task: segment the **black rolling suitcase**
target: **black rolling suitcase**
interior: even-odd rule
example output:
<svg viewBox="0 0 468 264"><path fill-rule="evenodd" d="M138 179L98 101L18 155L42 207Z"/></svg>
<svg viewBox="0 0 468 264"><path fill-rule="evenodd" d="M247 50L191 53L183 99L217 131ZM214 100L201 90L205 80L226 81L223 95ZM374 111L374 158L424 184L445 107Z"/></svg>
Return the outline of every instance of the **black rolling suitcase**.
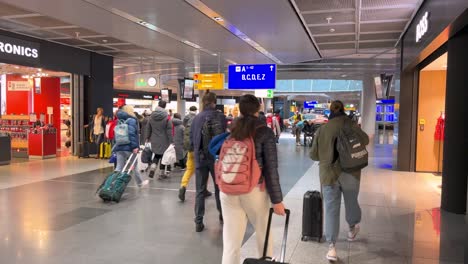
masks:
<svg viewBox="0 0 468 264"><path fill-rule="evenodd" d="M89 147L90 143L86 141L84 142L79 142L78 145L78 157L81 158L89 158L90 153L89 152Z"/></svg>
<svg viewBox="0 0 468 264"><path fill-rule="evenodd" d="M317 191L308 191L304 194L303 203L302 236L302 241L314 240L321 241L323 234L323 203L321 193Z"/></svg>
<svg viewBox="0 0 468 264"><path fill-rule="evenodd" d="M277 262L266 256L267 252L269 236L270 235L271 225L273 213L274 212L272 208L270 208L270 210L265 241L263 253L262 257L259 259L248 258L244 260L243 264L266 264L271 263L284 264L288 264L285 261L286 246L288 231L289 220L290 214L290 210L286 209L285 211L286 213L286 217L284 231L284 235L282 241L281 249L280 262Z"/></svg>

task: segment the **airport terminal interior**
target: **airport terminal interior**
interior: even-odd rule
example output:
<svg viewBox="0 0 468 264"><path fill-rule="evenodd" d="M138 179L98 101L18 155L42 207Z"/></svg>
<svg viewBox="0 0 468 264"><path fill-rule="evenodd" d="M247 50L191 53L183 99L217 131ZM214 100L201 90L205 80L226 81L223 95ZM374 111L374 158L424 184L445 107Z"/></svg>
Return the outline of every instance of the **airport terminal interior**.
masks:
<svg viewBox="0 0 468 264"><path fill-rule="evenodd" d="M468 66L468 1L424 0L152 0L131 1L115 0L0 0L0 264L113 264L188 263L199 264L278 263L305 264L326 263L361 264L468 264L468 178L465 166L468 146L466 70ZM268 255L275 261L261 260L266 231L255 227L265 227L270 235ZM238 139L239 129L249 128L252 143ZM269 207L274 208L271 226L266 227ZM215 150L213 137L226 136ZM246 192L242 183L255 181ZM216 204L219 186L222 204ZM284 208L291 214L287 217L280 215ZM242 126L251 117L256 123ZM259 195L269 199L262 206ZM242 219L248 217L245 233ZM269 133L256 133L260 128ZM355 204L360 206L359 218Z"/></svg>

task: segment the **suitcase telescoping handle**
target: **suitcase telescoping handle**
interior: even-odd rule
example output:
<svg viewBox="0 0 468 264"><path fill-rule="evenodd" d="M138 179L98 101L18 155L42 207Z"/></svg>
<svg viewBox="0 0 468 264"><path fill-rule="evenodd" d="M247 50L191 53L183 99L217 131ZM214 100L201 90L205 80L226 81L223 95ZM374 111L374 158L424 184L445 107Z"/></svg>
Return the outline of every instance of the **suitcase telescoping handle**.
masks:
<svg viewBox="0 0 468 264"><path fill-rule="evenodd" d="M132 153L126 162L126 163L121 172L124 173L130 173L131 171L134 167L138 158L139 153L133 153L132 151ZM129 167L130 163L132 165Z"/></svg>
<svg viewBox="0 0 468 264"><path fill-rule="evenodd" d="M284 262L286 255L286 247L288 231L289 221L290 215L290 211L289 209L285 209L286 216L284 229L284 233L282 241L281 248L280 262ZM269 240L270 232L271 228L272 218L274 212L273 208L270 208L266 234L263 253L262 259L263 257L263 259L267 258L268 240Z"/></svg>

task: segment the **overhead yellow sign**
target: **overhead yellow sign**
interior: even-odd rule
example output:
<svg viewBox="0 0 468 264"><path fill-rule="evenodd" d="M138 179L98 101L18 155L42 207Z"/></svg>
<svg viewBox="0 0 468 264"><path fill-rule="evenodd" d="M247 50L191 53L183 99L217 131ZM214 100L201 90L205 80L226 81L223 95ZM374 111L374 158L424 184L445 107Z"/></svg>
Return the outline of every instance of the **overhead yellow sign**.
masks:
<svg viewBox="0 0 468 264"><path fill-rule="evenodd" d="M194 83L194 88L198 90L223 90L224 88L224 74L220 73L212 74L205 74L197 73L193 75Z"/></svg>

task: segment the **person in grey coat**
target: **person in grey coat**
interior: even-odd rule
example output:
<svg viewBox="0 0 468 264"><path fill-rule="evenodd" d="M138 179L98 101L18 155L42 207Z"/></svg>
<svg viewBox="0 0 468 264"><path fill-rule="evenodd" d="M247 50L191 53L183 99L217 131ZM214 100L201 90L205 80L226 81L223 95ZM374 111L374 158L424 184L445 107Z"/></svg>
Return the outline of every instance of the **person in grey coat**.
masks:
<svg viewBox="0 0 468 264"><path fill-rule="evenodd" d="M185 169L185 155L186 157L184 150L184 132L185 128L181 119L181 115L179 113L175 113L173 119L172 119L175 130L174 138L174 142L176 154L176 157L179 162L179 163L175 165L178 166L183 170Z"/></svg>
<svg viewBox="0 0 468 264"><path fill-rule="evenodd" d="M151 165L150 170L149 177L154 178L156 167L159 162L162 158L164 153L171 144L173 144L172 126L173 126L172 120L168 119L168 114L165 109L167 103L164 101L159 101L158 106L151 115L150 119L145 129L146 141L151 142L151 147L153 152L155 156ZM163 179L167 178L165 171L165 166L161 164L160 167L160 172L159 179Z"/></svg>

